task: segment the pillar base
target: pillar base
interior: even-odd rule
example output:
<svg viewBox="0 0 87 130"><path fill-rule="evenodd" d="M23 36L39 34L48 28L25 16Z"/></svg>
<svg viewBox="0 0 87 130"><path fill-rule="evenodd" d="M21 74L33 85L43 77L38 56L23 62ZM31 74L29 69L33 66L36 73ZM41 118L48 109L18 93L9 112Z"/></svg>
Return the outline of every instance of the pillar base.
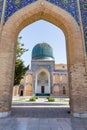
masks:
<svg viewBox="0 0 87 130"><path fill-rule="evenodd" d="M87 113L73 113L71 114L75 117L83 118L87 118Z"/></svg>
<svg viewBox="0 0 87 130"><path fill-rule="evenodd" d="M0 112L0 118L3 118L9 116L11 113L11 111L7 111L9 112Z"/></svg>

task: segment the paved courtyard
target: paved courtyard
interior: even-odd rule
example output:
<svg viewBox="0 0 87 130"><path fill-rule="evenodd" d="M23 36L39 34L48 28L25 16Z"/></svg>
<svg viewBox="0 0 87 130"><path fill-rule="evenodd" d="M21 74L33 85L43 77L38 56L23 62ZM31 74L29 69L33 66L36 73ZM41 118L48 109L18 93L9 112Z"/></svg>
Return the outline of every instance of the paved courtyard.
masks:
<svg viewBox="0 0 87 130"><path fill-rule="evenodd" d="M25 118L21 117L23 118L10 118L0 119L0 130L87 130L87 119L70 118L31 118L27 117L29 118Z"/></svg>
<svg viewBox="0 0 87 130"><path fill-rule="evenodd" d="M13 103L12 107L12 111L10 116L9 117L0 119L0 130L87 130L87 119L77 118L72 117L69 113L69 108L68 104L54 103Z"/></svg>

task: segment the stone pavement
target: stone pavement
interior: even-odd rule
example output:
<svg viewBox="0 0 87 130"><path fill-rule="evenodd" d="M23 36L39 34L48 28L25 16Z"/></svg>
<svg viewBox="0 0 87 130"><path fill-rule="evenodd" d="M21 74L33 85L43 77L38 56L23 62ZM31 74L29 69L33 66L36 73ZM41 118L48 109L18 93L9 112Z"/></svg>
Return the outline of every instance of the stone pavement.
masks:
<svg viewBox="0 0 87 130"><path fill-rule="evenodd" d="M6 118L4 119L0 119L0 130L87 130L87 121L86 119L70 118Z"/></svg>
<svg viewBox="0 0 87 130"><path fill-rule="evenodd" d="M69 106L66 104L49 104L51 103L47 104L41 103L43 104L25 103L19 103L21 104L14 103L12 107L12 112L10 116L9 117L0 119L0 130L87 130L87 119L77 118L72 117L68 112L69 110Z"/></svg>
<svg viewBox="0 0 87 130"><path fill-rule="evenodd" d="M71 117L70 113L69 115L68 113L69 109L69 105L68 104L52 103L14 103L12 107L12 110L11 117L18 117L16 118L24 117L39 118L54 118L61 117L59 118L67 117Z"/></svg>

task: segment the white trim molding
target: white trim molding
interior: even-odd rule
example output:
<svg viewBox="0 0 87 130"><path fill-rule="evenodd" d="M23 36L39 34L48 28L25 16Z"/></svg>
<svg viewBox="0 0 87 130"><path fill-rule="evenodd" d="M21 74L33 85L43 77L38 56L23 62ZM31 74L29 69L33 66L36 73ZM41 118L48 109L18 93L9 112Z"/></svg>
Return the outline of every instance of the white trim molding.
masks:
<svg viewBox="0 0 87 130"><path fill-rule="evenodd" d="M87 118L87 112L85 113L73 113L71 114L75 117L83 118Z"/></svg>
<svg viewBox="0 0 87 130"><path fill-rule="evenodd" d="M11 111L7 111L9 112L0 112L0 118L3 118L9 116L11 113Z"/></svg>

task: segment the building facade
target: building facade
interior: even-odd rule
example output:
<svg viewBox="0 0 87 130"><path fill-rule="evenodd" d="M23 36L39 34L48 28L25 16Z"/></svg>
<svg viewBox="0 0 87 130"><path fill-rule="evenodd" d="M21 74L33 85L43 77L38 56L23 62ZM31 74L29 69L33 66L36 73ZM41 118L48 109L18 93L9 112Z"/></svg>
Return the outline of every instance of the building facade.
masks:
<svg viewBox="0 0 87 130"><path fill-rule="evenodd" d="M34 95L39 96L51 96L49 95L56 96L69 96L69 91L68 78L67 65L65 64L55 64L55 60L53 56L53 50L51 46L46 43L39 43L33 48L32 52L31 69L29 69L26 73L23 81L21 81L20 85L16 87L14 87L13 95L26 96L30 96Z"/></svg>

